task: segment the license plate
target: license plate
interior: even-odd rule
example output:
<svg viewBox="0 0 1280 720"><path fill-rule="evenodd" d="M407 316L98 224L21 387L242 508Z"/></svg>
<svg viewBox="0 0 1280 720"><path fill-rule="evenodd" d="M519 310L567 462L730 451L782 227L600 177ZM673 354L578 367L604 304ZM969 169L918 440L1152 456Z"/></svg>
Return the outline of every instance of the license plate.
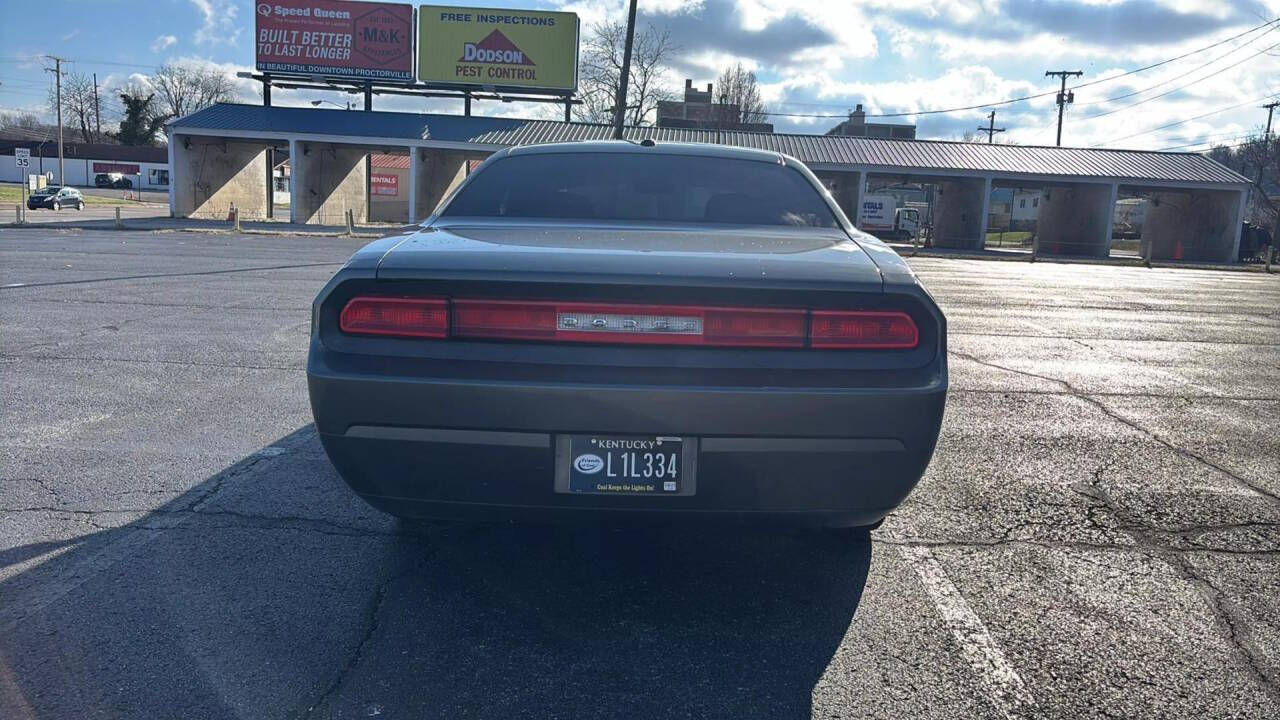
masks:
<svg viewBox="0 0 1280 720"><path fill-rule="evenodd" d="M694 495L694 462L696 458L696 440L684 437L662 436L576 435L560 435L557 442L557 464L556 491L569 493L619 495Z"/></svg>

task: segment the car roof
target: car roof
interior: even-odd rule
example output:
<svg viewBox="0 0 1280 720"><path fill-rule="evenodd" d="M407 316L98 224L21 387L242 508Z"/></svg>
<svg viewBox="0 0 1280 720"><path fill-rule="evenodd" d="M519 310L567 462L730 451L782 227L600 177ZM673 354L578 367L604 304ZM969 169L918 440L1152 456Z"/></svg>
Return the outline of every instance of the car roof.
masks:
<svg viewBox="0 0 1280 720"><path fill-rule="evenodd" d="M710 144L665 142L654 142L647 146L636 142L620 140L588 141L536 144L513 147L503 151L510 155L601 153L627 153L677 155L739 159L779 164L787 159L786 155L770 151Z"/></svg>

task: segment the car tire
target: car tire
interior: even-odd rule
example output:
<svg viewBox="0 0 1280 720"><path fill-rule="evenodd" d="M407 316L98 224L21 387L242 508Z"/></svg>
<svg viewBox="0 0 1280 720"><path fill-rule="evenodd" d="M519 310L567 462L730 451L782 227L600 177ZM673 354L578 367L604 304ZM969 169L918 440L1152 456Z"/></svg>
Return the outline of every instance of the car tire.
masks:
<svg viewBox="0 0 1280 720"><path fill-rule="evenodd" d="M77 211L83 211L85 205L83 201L79 201L81 202L78 202L76 207Z"/></svg>
<svg viewBox="0 0 1280 720"><path fill-rule="evenodd" d="M60 209L60 203L56 202L55 201L52 205L52 210L57 211L61 210Z"/></svg>

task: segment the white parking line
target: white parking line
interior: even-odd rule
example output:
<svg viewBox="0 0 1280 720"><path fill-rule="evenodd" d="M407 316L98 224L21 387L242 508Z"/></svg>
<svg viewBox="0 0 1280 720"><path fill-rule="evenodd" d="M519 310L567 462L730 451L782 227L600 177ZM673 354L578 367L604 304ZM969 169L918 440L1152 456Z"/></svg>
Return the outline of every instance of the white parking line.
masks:
<svg viewBox="0 0 1280 720"><path fill-rule="evenodd" d="M965 659L969 662L979 680L986 688L994 706L1008 720L1029 715L1035 706L1035 702L1020 676L997 645L982 622L949 578L930 549L923 546L900 546L901 555L916 571L926 592L936 607L944 623L957 642Z"/></svg>

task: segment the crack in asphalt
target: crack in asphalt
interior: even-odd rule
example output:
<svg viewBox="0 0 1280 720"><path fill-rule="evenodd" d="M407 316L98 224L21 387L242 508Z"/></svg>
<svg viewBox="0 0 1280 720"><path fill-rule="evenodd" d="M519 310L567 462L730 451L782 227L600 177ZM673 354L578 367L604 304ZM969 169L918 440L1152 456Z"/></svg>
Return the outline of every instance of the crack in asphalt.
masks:
<svg viewBox="0 0 1280 720"><path fill-rule="evenodd" d="M254 365L239 363L216 363L154 358L114 358L54 355L22 355L7 353L0 353L0 359L29 360L45 360L79 362L113 362L147 364L151 363L197 367L205 367L229 369L298 371L303 368L301 364L294 366L268 365Z"/></svg>
<svg viewBox="0 0 1280 720"><path fill-rule="evenodd" d="M13 290L26 288L39 287L78 285L127 280L143 280L163 278L207 276L247 272L298 269L314 267L326 267L339 266L343 263L333 262L288 265L281 265L179 273L165 273L72 280L29 283L20 283L0 286L0 290Z"/></svg>
<svg viewBox="0 0 1280 720"><path fill-rule="evenodd" d="M1201 589L1223 629L1223 637L1243 660L1268 695L1280 700L1280 685L1269 676L1259 655L1241 635L1238 625L1237 610L1227 602L1221 589L1195 571L1188 557L1189 553L1272 556L1280 554L1277 550L1254 551L1172 547L1159 540L1170 535L1193 538L1197 531L1211 532L1218 528L1211 526L1182 528L1172 533L1165 533L1142 522L1118 504L1103 486L1103 477L1117 460L1112 456L1093 472L1088 491L1075 490L1079 494L1105 507L1090 511L1089 522L1098 528L1096 513L1104 509L1125 524L1115 528L1134 538L1136 544L1129 546L1072 541L1044 543L1040 541L1005 540L1004 543L1021 543L1056 548L1071 546L1094 551L1137 551L1159 558L1187 582ZM1192 452L1177 446L1137 423L1116 413L1096 399L1088 396L1067 381L984 361L974 356L952 350L956 355L985 366L1038 379L1065 387L1071 394L1093 406L1107 416L1131 428L1180 455L1219 471L1273 502L1280 502L1276 495ZM1280 523L1237 523L1226 527L1280 527ZM984 543L961 543L966 546L995 545L1000 542Z"/></svg>
<svg viewBox="0 0 1280 720"><path fill-rule="evenodd" d="M1204 457L1164 439L1151 430L1132 420L1121 415L1109 408L1090 394L1061 379L1028 371L1017 369L980 359L973 355L951 349L950 353L981 365L1060 385L1066 389L1067 393L1091 405L1112 419L1125 425L1185 458L1190 459L1215 470L1231 478L1243 486L1280 505L1280 496L1275 493Z"/></svg>
<svg viewBox="0 0 1280 720"><path fill-rule="evenodd" d="M350 657L325 690L299 715L303 718L310 718L320 708L328 704L340 691L350 673L359 665L364 656L366 647L370 644L380 625L380 617L390 586L424 567L431 557L431 553L423 552L420 558L398 572L392 574L379 585L372 597L366 615L365 627L361 637Z"/></svg>

